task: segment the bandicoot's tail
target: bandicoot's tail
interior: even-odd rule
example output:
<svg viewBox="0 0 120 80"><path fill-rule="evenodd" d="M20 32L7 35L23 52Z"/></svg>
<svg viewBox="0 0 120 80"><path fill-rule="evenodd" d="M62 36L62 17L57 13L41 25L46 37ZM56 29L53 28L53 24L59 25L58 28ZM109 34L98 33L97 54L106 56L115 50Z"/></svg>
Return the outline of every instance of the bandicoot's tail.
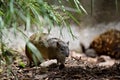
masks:
<svg viewBox="0 0 120 80"><path fill-rule="evenodd" d="M94 49L90 48L85 49L85 47L81 42L80 44L83 54L84 52L86 56L94 58L97 57L96 51Z"/></svg>
<svg viewBox="0 0 120 80"><path fill-rule="evenodd" d="M86 51L85 47L82 42L81 44L80 42L81 49L84 54Z"/></svg>

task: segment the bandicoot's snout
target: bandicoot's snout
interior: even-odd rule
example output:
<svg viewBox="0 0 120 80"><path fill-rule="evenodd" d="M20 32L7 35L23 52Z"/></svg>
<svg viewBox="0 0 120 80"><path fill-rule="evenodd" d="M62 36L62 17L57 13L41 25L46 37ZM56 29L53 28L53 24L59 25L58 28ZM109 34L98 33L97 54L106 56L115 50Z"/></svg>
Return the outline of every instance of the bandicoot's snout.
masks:
<svg viewBox="0 0 120 80"><path fill-rule="evenodd" d="M65 53L64 53L67 58L69 55L69 49L66 49Z"/></svg>

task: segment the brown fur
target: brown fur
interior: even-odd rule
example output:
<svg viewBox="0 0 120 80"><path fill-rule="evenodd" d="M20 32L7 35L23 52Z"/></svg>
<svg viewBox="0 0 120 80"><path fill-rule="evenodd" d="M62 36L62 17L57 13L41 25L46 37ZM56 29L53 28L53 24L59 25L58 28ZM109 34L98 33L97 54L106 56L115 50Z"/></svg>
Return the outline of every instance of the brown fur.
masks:
<svg viewBox="0 0 120 80"><path fill-rule="evenodd" d="M40 34L36 33L31 36L30 37L29 41L34 44L34 45L40 52L44 59L57 59L58 63L64 64L65 60L65 56L66 58L69 54L69 51L68 44L57 38L53 38L47 39L49 37L45 34ZM32 61L33 62L32 54L33 54L30 50L29 52L27 45L26 48L26 56L28 57L30 64L29 64L30 66ZM38 63L39 65L39 61L37 61Z"/></svg>
<svg viewBox="0 0 120 80"><path fill-rule="evenodd" d="M92 41L92 43L91 43L89 48L91 48L95 50L98 55L107 55L113 58L120 59L120 31L119 31L115 29L111 29L101 34Z"/></svg>

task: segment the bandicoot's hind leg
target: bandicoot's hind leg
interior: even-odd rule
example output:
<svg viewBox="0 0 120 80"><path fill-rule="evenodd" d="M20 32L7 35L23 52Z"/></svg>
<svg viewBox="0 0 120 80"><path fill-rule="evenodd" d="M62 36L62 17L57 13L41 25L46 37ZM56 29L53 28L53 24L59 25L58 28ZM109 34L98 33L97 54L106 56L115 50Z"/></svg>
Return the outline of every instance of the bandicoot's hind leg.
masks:
<svg viewBox="0 0 120 80"><path fill-rule="evenodd" d="M33 59L33 57L35 57L35 55L33 55L32 51L31 51L27 45L25 47L25 53L28 59L27 64L26 66L29 67L38 66L40 63L41 62L37 60L39 59L36 59L37 62L36 65Z"/></svg>
<svg viewBox="0 0 120 80"><path fill-rule="evenodd" d="M27 61L27 65L25 66L29 67L33 67L34 65L32 61Z"/></svg>
<svg viewBox="0 0 120 80"><path fill-rule="evenodd" d="M27 65L25 66L30 67L38 66L42 63L40 61L35 64L35 62L33 61L29 61L31 60L27 61Z"/></svg>

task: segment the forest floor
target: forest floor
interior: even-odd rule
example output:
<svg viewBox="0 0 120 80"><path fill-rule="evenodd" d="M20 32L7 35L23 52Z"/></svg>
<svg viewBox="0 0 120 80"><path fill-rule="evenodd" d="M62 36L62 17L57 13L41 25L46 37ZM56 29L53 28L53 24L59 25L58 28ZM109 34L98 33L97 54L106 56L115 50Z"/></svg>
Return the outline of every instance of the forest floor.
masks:
<svg viewBox="0 0 120 80"><path fill-rule="evenodd" d="M13 63L9 68L9 66L5 66L3 71L0 76L1 80L120 80L120 66L119 61L118 61L111 59L108 57L107 56L94 58L87 57L83 54L77 54L73 50L68 58L66 58L65 68L61 69L58 69L60 68L53 66L55 67L45 67L47 68L39 67L27 67L21 68L18 64L20 63L18 63L20 59L25 63L27 63L27 56L26 58L25 54L20 54L15 57L18 57Z"/></svg>
<svg viewBox="0 0 120 80"><path fill-rule="evenodd" d="M45 68L41 67L21 67L20 64L22 65L25 63L26 66L27 62L27 58L25 54L24 49L25 41L23 41L23 37L20 36L23 36L19 33L15 34L18 36L14 38L14 34L12 30L14 30L15 29L11 29L7 32L11 32L5 36L4 42L9 42L9 37L10 39L10 46L8 47L12 48L16 48L14 49L18 51L21 51L16 54L15 53L15 57L11 65L6 65L5 60L2 61L0 56L0 76L0 80L120 80L120 60L116 60L112 59L107 56L103 56L95 58L86 57L84 54L77 54L76 52L72 51L71 51L70 55L66 60L65 64L65 68L61 69L60 69L57 67L49 67ZM63 30L63 34L66 34L64 35L65 41L71 41L70 48L77 50L75 49L79 49L79 41L83 43L87 46L93 38L106 30L111 28L115 28L119 30L120 30L120 23L116 24L117 23L111 23L107 25L101 24L96 25L91 27L88 25L88 27L86 26L82 26L88 28L82 29L77 28L74 26L71 27L76 37L77 35L78 39L74 40L70 38L72 37L69 38L68 33L65 33L69 31L67 30ZM59 37L58 31L60 30L56 28L55 27L51 34L53 38L54 37ZM32 31L26 31L25 33L28 37L34 32L38 30L34 30ZM23 52L22 50L23 48ZM76 46L73 46L74 45ZM24 63L21 63L22 62Z"/></svg>

